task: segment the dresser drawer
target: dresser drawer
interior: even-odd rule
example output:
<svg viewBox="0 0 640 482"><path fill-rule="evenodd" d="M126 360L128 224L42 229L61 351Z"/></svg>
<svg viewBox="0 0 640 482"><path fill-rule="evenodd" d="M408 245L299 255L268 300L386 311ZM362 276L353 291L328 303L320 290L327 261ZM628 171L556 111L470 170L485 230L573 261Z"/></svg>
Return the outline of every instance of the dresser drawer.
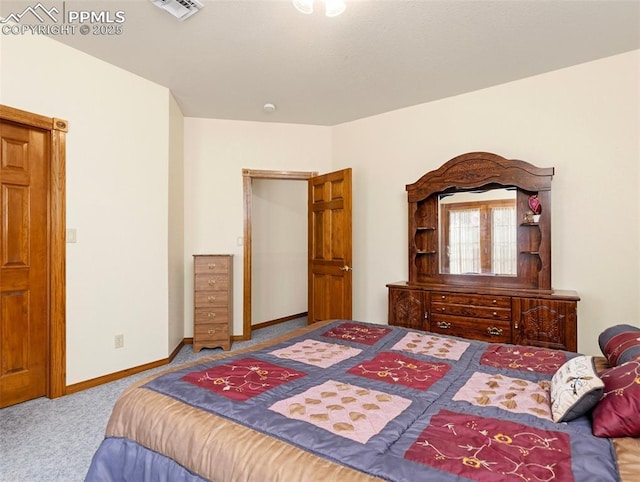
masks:
<svg viewBox="0 0 640 482"><path fill-rule="evenodd" d="M210 274L195 274L195 290L198 291L226 291L229 287L229 283L228 276L224 274Z"/></svg>
<svg viewBox="0 0 640 482"><path fill-rule="evenodd" d="M217 257L215 258L203 256L197 256L194 261L194 270L196 274L225 274L229 271L230 257Z"/></svg>
<svg viewBox="0 0 640 482"><path fill-rule="evenodd" d="M468 317L472 317L488 319L511 321L511 310L512 309L459 304L450 304L435 302L431 302L431 314L443 314Z"/></svg>
<svg viewBox="0 0 640 482"><path fill-rule="evenodd" d="M495 343L511 343L511 323L507 321L497 320L483 320L445 315L434 314L431 318L430 325L430 331L434 333L469 338Z"/></svg>
<svg viewBox="0 0 640 482"><path fill-rule="evenodd" d="M511 310L511 296L497 296L477 294L433 292L431 296L432 302L444 303L449 304L468 305L482 307L487 307L502 308Z"/></svg>
<svg viewBox="0 0 640 482"><path fill-rule="evenodd" d="M196 307L195 312L194 318L194 322L196 325L202 323L229 323L229 316L228 311L226 307L222 307L200 308Z"/></svg>
<svg viewBox="0 0 640 482"><path fill-rule="evenodd" d="M214 291L205 290L201 291L196 291L194 295L195 297L195 308L221 307L226 307L229 301L229 295L228 291Z"/></svg>
<svg viewBox="0 0 640 482"><path fill-rule="evenodd" d="M198 339L199 343L206 344L213 342L228 342L230 337L229 332L229 328L227 323L204 323L202 324L196 324L194 328L194 336Z"/></svg>

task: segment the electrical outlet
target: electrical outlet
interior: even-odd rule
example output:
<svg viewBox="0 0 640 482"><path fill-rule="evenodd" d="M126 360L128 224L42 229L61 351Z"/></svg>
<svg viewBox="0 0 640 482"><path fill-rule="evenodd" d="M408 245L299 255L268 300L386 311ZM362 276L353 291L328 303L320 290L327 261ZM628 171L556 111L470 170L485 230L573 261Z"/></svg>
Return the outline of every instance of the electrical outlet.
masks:
<svg viewBox="0 0 640 482"><path fill-rule="evenodd" d="M114 348L118 349L124 347L124 335L122 334L116 334L114 338Z"/></svg>

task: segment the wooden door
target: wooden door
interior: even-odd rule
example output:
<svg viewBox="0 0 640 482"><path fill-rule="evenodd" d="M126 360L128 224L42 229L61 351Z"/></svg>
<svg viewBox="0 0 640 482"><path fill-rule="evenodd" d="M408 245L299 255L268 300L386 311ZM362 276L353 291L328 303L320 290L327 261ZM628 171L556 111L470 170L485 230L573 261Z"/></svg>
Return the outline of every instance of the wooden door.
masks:
<svg viewBox="0 0 640 482"><path fill-rule="evenodd" d="M309 189L308 202L308 244L308 323L314 323L322 320L335 319L352 319L352 203L351 168L314 177L308 180Z"/></svg>
<svg viewBox="0 0 640 482"><path fill-rule="evenodd" d="M50 136L48 131L0 120L0 342L0 408L47 394L49 324L48 255L48 193L50 162Z"/></svg>

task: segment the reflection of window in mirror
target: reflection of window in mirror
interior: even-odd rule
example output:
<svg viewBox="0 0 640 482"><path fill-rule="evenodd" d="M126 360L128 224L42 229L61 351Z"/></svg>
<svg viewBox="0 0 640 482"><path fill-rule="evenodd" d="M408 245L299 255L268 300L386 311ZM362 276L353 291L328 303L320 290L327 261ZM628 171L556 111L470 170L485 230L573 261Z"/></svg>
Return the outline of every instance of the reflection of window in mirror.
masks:
<svg viewBox="0 0 640 482"><path fill-rule="evenodd" d="M483 192L461 192L441 195L439 200L441 245L440 272L448 274L475 274L513 276L517 275L517 235L515 189L497 189Z"/></svg>

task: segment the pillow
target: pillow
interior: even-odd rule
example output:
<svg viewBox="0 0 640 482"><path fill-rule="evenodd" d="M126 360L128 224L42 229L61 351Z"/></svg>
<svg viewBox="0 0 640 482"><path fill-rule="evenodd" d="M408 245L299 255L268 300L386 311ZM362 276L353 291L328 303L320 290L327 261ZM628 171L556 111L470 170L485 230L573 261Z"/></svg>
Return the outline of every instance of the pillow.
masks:
<svg viewBox="0 0 640 482"><path fill-rule="evenodd" d="M640 437L640 361L634 360L608 370L601 375L604 385L604 395L593 411L593 434L600 437Z"/></svg>
<svg viewBox="0 0 640 482"><path fill-rule="evenodd" d="M606 329L599 335L598 342L603 354L608 360L611 366L615 366L620 365L628 361L640 359L640 328L626 324L619 324Z"/></svg>
<svg viewBox="0 0 640 482"><path fill-rule="evenodd" d="M585 414L597 404L603 393L604 384L597 374L592 356L577 356L564 363L552 377L550 391L552 417L555 422L567 422Z"/></svg>

